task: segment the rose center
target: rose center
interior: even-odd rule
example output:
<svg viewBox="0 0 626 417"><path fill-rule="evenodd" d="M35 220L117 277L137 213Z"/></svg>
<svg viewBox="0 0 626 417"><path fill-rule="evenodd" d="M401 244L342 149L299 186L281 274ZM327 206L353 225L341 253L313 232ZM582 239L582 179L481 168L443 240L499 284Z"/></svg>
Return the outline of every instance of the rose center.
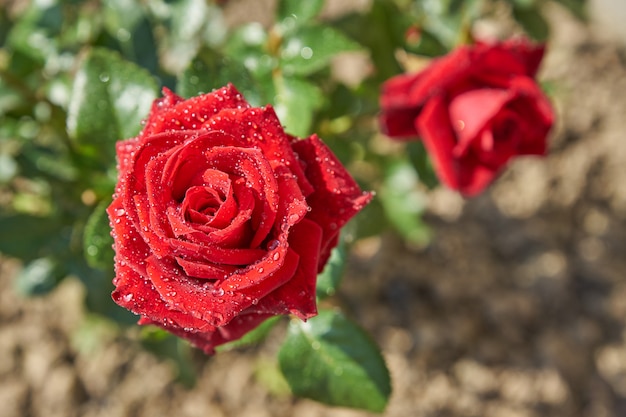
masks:
<svg viewBox="0 0 626 417"><path fill-rule="evenodd" d="M209 186L195 186L188 189L181 207L186 221L203 224L210 223L212 219L226 200L226 196L222 193Z"/></svg>

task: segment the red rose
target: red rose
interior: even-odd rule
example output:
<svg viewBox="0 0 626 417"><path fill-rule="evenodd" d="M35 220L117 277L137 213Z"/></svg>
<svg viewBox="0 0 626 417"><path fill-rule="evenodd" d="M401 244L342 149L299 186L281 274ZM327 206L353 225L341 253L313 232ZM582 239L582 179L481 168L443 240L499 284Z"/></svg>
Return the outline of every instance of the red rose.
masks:
<svg viewBox="0 0 626 417"><path fill-rule="evenodd" d="M155 324L192 342L210 354L215 346L240 337L270 316L292 313L304 320L316 315L315 288L317 273L323 268L338 237L339 229L370 200L371 194L362 192L334 155L315 135L301 140L285 133L272 108L252 108L232 85L211 93L184 100L166 89L164 98L155 101L143 130L138 137L118 143L119 180L113 202L108 209L114 240L116 276L113 297L116 303L141 316L140 324Z"/></svg>
<svg viewBox="0 0 626 417"><path fill-rule="evenodd" d="M481 44L461 47L445 56L434 60L426 69L416 74L399 75L389 80L383 85L381 99L381 124L386 134L392 137L421 137L434 165L440 180L448 186L467 195L474 195L482 191L513 156L526 154L543 155L546 151L546 137L553 123L554 116L549 102L536 83L534 78L544 53L544 46L535 46L521 40L491 45Z"/></svg>

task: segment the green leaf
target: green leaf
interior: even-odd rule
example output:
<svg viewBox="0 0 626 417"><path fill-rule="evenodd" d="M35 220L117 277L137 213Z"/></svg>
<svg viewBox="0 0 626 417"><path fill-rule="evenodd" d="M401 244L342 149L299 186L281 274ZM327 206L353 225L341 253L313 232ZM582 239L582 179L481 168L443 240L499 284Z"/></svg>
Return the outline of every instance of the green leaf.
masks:
<svg viewBox="0 0 626 417"><path fill-rule="evenodd" d="M409 52L413 54L432 57L443 55L448 52L447 48L442 44L439 38L425 29L421 29L419 35L419 41L414 44L407 43L404 48Z"/></svg>
<svg viewBox="0 0 626 417"><path fill-rule="evenodd" d="M448 49L452 49L468 35L466 33L472 21L480 15L482 8L483 0L445 0L443 1L430 1L414 2L419 24L436 37L439 42L448 47Z"/></svg>
<svg viewBox="0 0 626 417"><path fill-rule="evenodd" d="M200 48L203 43L214 46L222 42L226 33L226 29L220 8L208 4L207 0L177 0L167 2L168 32L166 37L162 39L162 62L166 68L172 72L177 73L187 67Z"/></svg>
<svg viewBox="0 0 626 417"><path fill-rule="evenodd" d="M219 352L232 350L238 348L245 347L258 344L266 338L269 333L275 326L281 318L281 316L275 316L267 319L254 329L247 333L239 339L227 343L216 347L216 351Z"/></svg>
<svg viewBox="0 0 626 417"><path fill-rule="evenodd" d="M408 143L407 144L407 153L411 163L416 171L419 181L424 184L429 188L433 188L439 184L439 182L427 152L422 141L413 141Z"/></svg>
<svg viewBox="0 0 626 417"><path fill-rule="evenodd" d="M308 26L300 29L283 41L281 52L281 60L280 65L285 74L309 75L327 66L332 58L341 52L358 51L362 49L360 45L333 28L320 26Z"/></svg>
<svg viewBox="0 0 626 417"><path fill-rule="evenodd" d="M72 139L82 146L95 148L95 153L104 153L109 156L113 154L114 141L135 136L141 128L141 121L147 116L152 102L156 97L158 88L156 82L148 72L134 64L124 60L116 53L103 49L93 49L86 54L81 63L74 81L68 109L67 128Z"/></svg>
<svg viewBox="0 0 626 417"><path fill-rule="evenodd" d="M338 246L333 249L330 257L324 269L317 277L316 291L318 299L322 299L334 295L341 281L345 268L346 254L346 245L344 239L340 239Z"/></svg>
<svg viewBox="0 0 626 417"><path fill-rule="evenodd" d="M112 248L113 240L110 233L111 229L106 209L110 203L110 200L106 200L98 204L89 218L85 226L83 242L85 259L90 267L110 270L113 265L114 252Z"/></svg>
<svg viewBox="0 0 626 417"><path fill-rule="evenodd" d="M276 58L270 55L266 49L268 39L268 35L266 31L260 23L256 22L243 25L233 32L229 37L224 47L224 55L242 64L249 71L257 77L262 77L271 73L276 66Z"/></svg>
<svg viewBox="0 0 626 417"><path fill-rule="evenodd" d="M201 93L206 93L231 83L237 88L252 105L257 106L263 104L259 89L251 75L245 67L238 62L222 56L211 50L204 50L193 60L191 64L178 78L177 89L178 93L184 97L190 97L195 96Z"/></svg>
<svg viewBox="0 0 626 417"><path fill-rule="evenodd" d="M295 26L300 26L308 22L320 13L324 5L324 0L280 0L277 9L277 20L284 26L288 28Z"/></svg>
<svg viewBox="0 0 626 417"><path fill-rule="evenodd" d="M322 310L319 315L305 322L293 319L290 325L287 337L279 353L279 362L281 370L295 395L308 398L331 405L359 408L376 412L383 412L391 392L389 372L377 346L363 330L338 312L326 310Z"/></svg>
<svg viewBox="0 0 626 417"><path fill-rule="evenodd" d="M139 6L135 0L103 0L103 18L104 24L107 30L113 35L117 37L121 35L124 36L123 32L118 34L119 30L125 31L129 34L133 31L134 27L141 21L144 16L143 9Z"/></svg>
<svg viewBox="0 0 626 417"><path fill-rule="evenodd" d="M66 274L58 262L51 258L46 257L37 259L27 264L20 272L17 276L14 284L17 291L22 294L28 296L33 296L46 294L55 287L58 283Z"/></svg>
<svg viewBox="0 0 626 417"><path fill-rule="evenodd" d="M379 193L379 198L389 221L402 236L409 241L419 245L427 243L429 236L429 231L422 221L421 216L426 204L426 198L418 188L419 179L415 171L409 162L404 160L398 160L390 163L385 167L384 180Z"/></svg>
<svg viewBox="0 0 626 417"><path fill-rule="evenodd" d="M8 12L7 8L2 7L4 8L0 8L0 46L4 46L7 36L10 31L12 27L13 22L9 19Z"/></svg>
<svg viewBox="0 0 626 417"><path fill-rule="evenodd" d="M46 246L51 244L58 239L62 228L57 219L49 217L39 217L23 214L2 214L0 217L0 229L2 232L0 235L0 251L6 255L28 260L41 256L46 252Z"/></svg>
<svg viewBox="0 0 626 417"><path fill-rule="evenodd" d="M513 7L513 14L516 21L521 24L525 31L534 39L538 41L545 41L549 35L549 25L537 7L529 8Z"/></svg>
<svg viewBox="0 0 626 417"><path fill-rule="evenodd" d="M153 27L143 7L134 0L104 0L103 17L104 25L109 34L118 41L120 49L125 57L154 73L158 70L158 49L153 34Z"/></svg>
<svg viewBox="0 0 626 417"><path fill-rule="evenodd" d="M58 51L58 36L61 32L63 21L63 12L62 5L57 1L53 0L49 2L32 2L23 14L16 22L8 36L8 44L14 49L19 50L32 58L43 61L52 56L56 55Z"/></svg>
<svg viewBox="0 0 626 417"><path fill-rule="evenodd" d="M515 7L524 8L529 9L527 8L532 8L537 6L537 0L507 0Z"/></svg>
<svg viewBox="0 0 626 417"><path fill-rule="evenodd" d="M276 93L275 100L275 109L278 116L286 131L291 134L300 137L305 137L309 135L312 122L313 121L314 111L320 107L323 101L323 97L321 92L318 87L304 80L295 78L288 78L279 76L275 78L274 83Z"/></svg>

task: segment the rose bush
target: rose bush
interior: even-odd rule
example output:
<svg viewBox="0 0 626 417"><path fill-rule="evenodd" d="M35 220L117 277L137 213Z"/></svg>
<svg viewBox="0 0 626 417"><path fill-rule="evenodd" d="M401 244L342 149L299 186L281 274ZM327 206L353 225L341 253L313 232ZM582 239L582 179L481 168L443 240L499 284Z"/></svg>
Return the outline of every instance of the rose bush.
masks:
<svg viewBox="0 0 626 417"><path fill-rule="evenodd" d="M549 102L534 79L544 53L544 45L532 45L524 40L510 40L495 44L480 43L461 47L442 57L435 59L422 71L415 74L403 74L390 79L382 86L380 122L385 133L392 138L408 138L420 136L432 160L439 178L446 185L467 195L476 195L488 185L511 158L517 155L543 155L546 151L546 137L553 123L554 116Z"/></svg>
<svg viewBox="0 0 626 417"><path fill-rule="evenodd" d="M113 231L116 269L114 299L120 305L141 316L140 324L155 324L190 341L210 354L217 345L238 338L270 316L291 313L304 320L316 314L315 286L317 273L321 271L338 239L339 229L371 199L370 193L363 193L341 164L316 135L301 140L285 133L273 109L251 107L232 85L186 100L165 89L164 97L155 101L142 132L137 137L117 143L119 177L113 202L107 210Z"/></svg>

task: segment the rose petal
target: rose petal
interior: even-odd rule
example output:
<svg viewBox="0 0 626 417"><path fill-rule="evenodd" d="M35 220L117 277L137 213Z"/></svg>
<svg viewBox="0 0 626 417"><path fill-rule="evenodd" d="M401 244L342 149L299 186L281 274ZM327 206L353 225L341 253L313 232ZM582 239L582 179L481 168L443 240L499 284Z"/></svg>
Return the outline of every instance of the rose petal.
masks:
<svg viewBox="0 0 626 417"><path fill-rule="evenodd" d="M458 95L452 99L449 105L450 122L457 136L457 143L453 152L458 157L464 154L479 134L485 127L507 103L514 97L510 91L490 88L480 88L482 89L471 90Z"/></svg>
<svg viewBox="0 0 626 417"><path fill-rule="evenodd" d="M209 331L214 328L206 322L197 319L188 314L178 310L173 309L164 302L152 284L144 278L129 266L118 263L116 266L116 288L112 294L113 300L119 305L127 309L136 314L147 317L156 322L163 323L174 323L178 326L199 331Z"/></svg>
<svg viewBox="0 0 626 417"><path fill-rule="evenodd" d="M194 130L202 128L215 114L224 109L242 109L250 106L233 85L229 84L224 87L209 93L184 100L164 88L165 99L157 100L153 106L151 114L139 137L146 138L152 135L173 130Z"/></svg>
<svg viewBox="0 0 626 417"><path fill-rule="evenodd" d="M210 128L217 130L223 130L239 138L244 138L249 141L249 146L260 148L274 170L280 165L287 166L296 177L300 188L305 196L314 191L311 186L290 146L291 137L285 133L281 124L272 107L268 106L264 108L243 109L238 111L225 110L212 119Z"/></svg>
<svg viewBox="0 0 626 417"><path fill-rule="evenodd" d="M447 109L447 104L441 96L435 96L426 104L420 115L416 120L416 127L419 132L427 151L431 158L436 171L441 181L451 188L457 189L461 186L458 176L458 163L453 153L456 145L456 139L450 123L450 118Z"/></svg>
<svg viewBox="0 0 626 417"><path fill-rule="evenodd" d="M180 257L176 257L176 261L183 269L188 276L196 278L219 280L225 279L239 268L235 266L220 264L211 264L204 262L199 262L189 261Z"/></svg>
<svg viewBox="0 0 626 417"><path fill-rule="evenodd" d="M164 324L160 322L155 322L147 318L142 318L139 323L142 325L156 325L170 332L179 337L189 340L192 344L201 349L207 354L211 354L215 353L215 347L238 339L250 331L257 327L271 316L267 314L258 314L250 313L235 317L228 325L218 328L213 331L199 332L193 332L188 329L172 324Z"/></svg>
<svg viewBox="0 0 626 417"><path fill-rule="evenodd" d="M305 219L293 226L289 239L289 245L292 250L300 255L298 267L292 279L262 299L257 306L253 306L249 309L259 313L285 314L289 312L304 320L317 315L316 298L316 285L319 261L319 256L323 233L322 228L311 220Z"/></svg>
<svg viewBox="0 0 626 417"><path fill-rule="evenodd" d="M152 256L147 259L147 271L150 279L163 299L170 305L177 309L187 312L196 318L203 320L216 327L224 326L240 313L277 288L293 277L298 265L298 255L292 254L276 260L268 257L254 265L232 274L226 279L212 285L206 281L193 279L185 276L180 270L175 263L167 259L158 259Z"/></svg>
<svg viewBox="0 0 626 417"><path fill-rule="evenodd" d="M315 190L313 194L307 196L307 201L311 208L306 217L319 225L323 231L321 247L321 253L318 268L320 272L330 255L330 251L336 243L336 239L340 228L368 203L372 197L371 193L363 193L358 185L334 155L315 134L314 135L306 139L293 143L293 147L299 156L306 164L306 169L305 173Z"/></svg>

